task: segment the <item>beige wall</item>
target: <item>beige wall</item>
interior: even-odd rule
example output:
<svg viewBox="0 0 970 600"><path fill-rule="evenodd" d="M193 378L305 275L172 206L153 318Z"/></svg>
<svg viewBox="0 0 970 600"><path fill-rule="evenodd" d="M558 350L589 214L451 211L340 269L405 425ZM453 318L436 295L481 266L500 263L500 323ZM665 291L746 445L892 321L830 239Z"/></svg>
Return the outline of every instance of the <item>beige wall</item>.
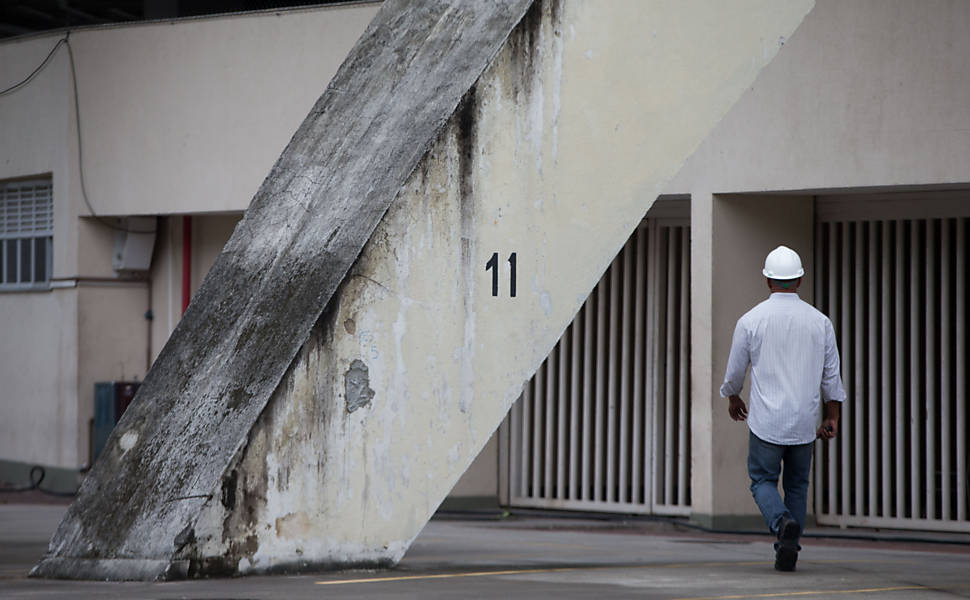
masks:
<svg viewBox="0 0 970 600"><path fill-rule="evenodd" d="M761 270L766 254L779 245L789 245L801 255L807 273L798 294L810 302L812 298L812 272L813 198L809 196L708 196L692 198L692 339L692 399L693 511L697 520L706 521L716 515L718 519L743 515L758 516L757 508L750 496L746 464L748 432L746 425L734 422L727 416L726 403L719 395L736 320L769 294ZM747 381L742 396L747 402Z"/></svg>
<svg viewBox="0 0 970 600"><path fill-rule="evenodd" d="M960 183L970 182L970 73L966 57L970 55L970 3L960 0L852 0L821 0L745 95L704 142L666 191L671 193L692 191L735 192Z"/></svg>
<svg viewBox="0 0 970 600"><path fill-rule="evenodd" d="M75 51L84 138L87 190L96 210L104 214L188 213L245 209L267 173L378 8L378 2L310 9L269 12L225 18L197 19L78 31L70 37Z"/></svg>
<svg viewBox="0 0 970 600"><path fill-rule="evenodd" d="M153 318L151 329L151 353L153 362L158 355L177 324L181 316L181 261L182 233L180 216L158 217L157 234L150 274L152 285L152 296L151 303Z"/></svg>
<svg viewBox="0 0 970 600"><path fill-rule="evenodd" d="M481 451L468 468L461 476L450 493L448 497L472 497L476 498L491 497L498 501L499 451L499 436L497 431L489 440Z"/></svg>
<svg viewBox="0 0 970 600"><path fill-rule="evenodd" d="M147 330L149 324L145 317L149 299L148 288L145 283L111 284L93 282L82 283L78 289L78 349L77 353L78 371L76 396L77 414L77 459L79 463L87 463L89 454L90 428L89 421L93 418L94 404L94 383L102 381L131 381L144 379L148 366Z"/></svg>
<svg viewBox="0 0 970 600"><path fill-rule="evenodd" d="M156 358L180 319L182 312L181 288L182 284L183 218L180 214L158 218L158 229L151 272L153 321L151 331L152 359ZM199 287L204 277L215 261L242 216L242 212L222 214L192 214L191 290L193 294Z"/></svg>
<svg viewBox="0 0 970 600"><path fill-rule="evenodd" d="M0 294L0 372L0 458L12 461L66 467L78 467L76 450L79 443L77 405L75 401L77 386L77 369L76 354L78 330L76 320L77 289L42 292L17 292Z"/></svg>
<svg viewBox="0 0 970 600"><path fill-rule="evenodd" d="M38 175L51 175L53 188L54 218L53 273L57 276L76 272L76 232L74 225L75 208L71 200L76 191L76 174L71 111L71 93L67 55L62 47L45 69L38 74L30 84L0 99L0 180ZM44 58L56 42L56 35L0 42L0 79L5 87L26 77Z"/></svg>
<svg viewBox="0 0 970 600"><path fill-rule="evenodd" d="M0 383L0 459L70 468L78 466L77 363L77 291L72 289L59 289L43 292L1 292L0 300ZM71 160L68 65L65 52L61 50L27 87L0 98L0 180L46 174L52 177L54 212L53 273L57 276L76 272L76 231L70 201ZM57 38L44 36L0 43L0 79L4 86L21 80L40 64Z"/></svg>
<svg viewBox="0 0 970 600"><path fill-rule="evenodd" d="M235 227L242 218L242 213L235 213L231 214L209 215L195 215L192 220L192 291L197 290L231 235Z"/></svg>

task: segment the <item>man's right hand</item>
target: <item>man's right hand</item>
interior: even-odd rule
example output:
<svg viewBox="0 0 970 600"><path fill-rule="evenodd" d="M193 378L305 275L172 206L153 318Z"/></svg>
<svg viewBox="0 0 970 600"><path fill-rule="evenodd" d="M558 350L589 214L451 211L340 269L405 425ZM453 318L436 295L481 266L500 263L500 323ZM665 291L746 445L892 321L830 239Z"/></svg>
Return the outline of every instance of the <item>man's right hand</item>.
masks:
<svg viewBox="0 0 970 600"><path fill-rule="evenodd" d="M837 419L825 419L817 431L817 438L824 440L834 439L837 435L838 431L838 423Z"/></svg>
<svg viewBox="0 0 970 600"><path fill-rule="evenodd" d="M817 438L824 440L834 439L838 434L838 428L840 413L841 403L836 401L827 401L823 408L824 412L821 425L817 431Z"/></svg>
<svg viewBox="0 0 970 600"><path fill-rule="evenodd" d="M729 397L729 404L728 411L731 418L736 421L745 421L748 415L746 406L743 400L737 395L733 395Z"/></svg>

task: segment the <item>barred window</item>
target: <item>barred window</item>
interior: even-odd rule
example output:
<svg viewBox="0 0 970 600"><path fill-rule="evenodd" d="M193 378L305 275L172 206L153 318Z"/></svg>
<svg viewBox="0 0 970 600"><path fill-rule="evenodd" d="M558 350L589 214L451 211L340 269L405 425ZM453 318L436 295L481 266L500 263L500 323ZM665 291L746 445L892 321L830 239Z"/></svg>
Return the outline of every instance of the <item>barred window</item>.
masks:
<svg viewBox="0 0 970 600"><path fill-rule="evenodd" d="M46 288L49 284L51 273L53 223L52 186L50 179L0 182L0 290Z"/></svg>

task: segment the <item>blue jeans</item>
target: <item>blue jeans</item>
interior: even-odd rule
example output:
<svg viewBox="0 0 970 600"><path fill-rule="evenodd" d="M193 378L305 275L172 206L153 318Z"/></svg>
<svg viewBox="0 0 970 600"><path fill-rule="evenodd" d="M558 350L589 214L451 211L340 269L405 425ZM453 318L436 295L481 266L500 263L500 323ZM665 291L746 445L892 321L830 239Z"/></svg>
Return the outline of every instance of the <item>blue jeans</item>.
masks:
<svg viewBox="0 0 970 600"><path fill-rule="evenodd" d="M771 532L777 534L779 523L783 514L787 512L799 523L800 533L804 529L807 504L807 495L810 477L814 442L798 445L779 445L767 442L750 433L749 442L748 470L751 481L751 492ZM778 483L782 468L784 462L784 473L783 478L784 500L779 496Z"/></svg>

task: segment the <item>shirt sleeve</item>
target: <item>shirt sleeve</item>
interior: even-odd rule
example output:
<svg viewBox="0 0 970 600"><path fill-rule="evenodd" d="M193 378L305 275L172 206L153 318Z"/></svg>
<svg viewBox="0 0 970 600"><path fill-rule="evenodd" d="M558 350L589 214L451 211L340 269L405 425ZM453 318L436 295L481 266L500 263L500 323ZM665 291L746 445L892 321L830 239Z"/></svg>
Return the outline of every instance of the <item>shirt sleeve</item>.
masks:
<svg viewBox="0 0 970 600"><path fill-rule="evenodd" d="M833 326L830 320L826 319L825 348L825 353L821 385L821 394L824 402L835 401L842 402L846 399L846 395L840 373L840 358Z"/></svg>
<svg viewBox="0 0 970 600"><path fill-rule="evenodd" d="M741 392L750 358L746 332L739 319L734 332L731 349L728 360L724 381L720 389L720 396L726 398Z"/></svg>

